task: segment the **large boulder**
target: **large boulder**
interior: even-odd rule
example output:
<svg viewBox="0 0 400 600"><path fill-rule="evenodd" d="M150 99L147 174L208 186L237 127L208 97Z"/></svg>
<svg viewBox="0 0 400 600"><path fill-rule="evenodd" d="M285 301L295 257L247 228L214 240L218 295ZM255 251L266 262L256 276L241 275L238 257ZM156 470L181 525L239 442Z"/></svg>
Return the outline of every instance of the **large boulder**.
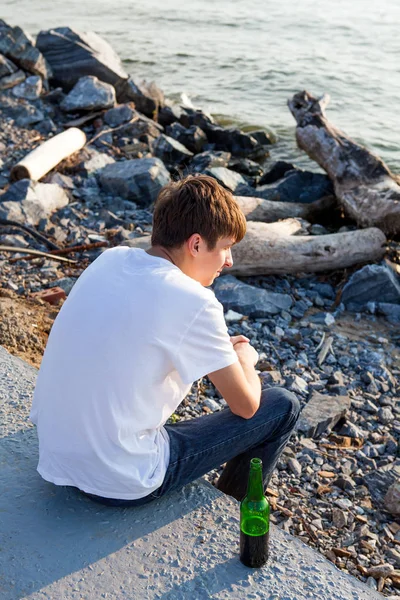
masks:
<svg viewBox="0 0 400 600"><path fill-rule="evenodd" d="M385 263L380 265L367 265L354 273L350 278L343 288L341 300L345 305L351 309L355 309L363 307L369 302L374 302L394 304L400 304L400 281L398 275Z"/></svg>
<svg viewBox="0 0 400 600"><path fill-rule="evenodd" d="M107 83L100 81L96 76L85 76L80 79L64 99L59 107L66 112L85 111L91 111L113 107L116 101L116 96L114 87Z"/></svg>
<svg viewBox="0 0 400 600"><path fill-rule="evenodd" d="M323 395L314 391L309 401L305 407L301 412L297 427L299 431L303 433L306 437L317 437L330 431L346 413L350 408L351 401L348 396L334 395L336 396Z"/></svg>
<svg viewBox="0 0 400 600"><path fill-rule="evenodd" d="M153 144L153 151L154 155L162 160L167 166L179 165L188 161L193 155L182 143L171 137L161 134L156 139Z"/></svg>
<svg viewBox="0 0 400 600"><path fill-rule="evenodd" d="M68 204L69 200L68 196L62 187L56 184L38 183L33 183L31 180L23 179L11 185L7 191L1 196L0 209L0 218L15 221L25 225L36 226L42 218L47 218L56 210L62 208Z"/></svg>
<svg viewBox="0 0 400 600"><path fill-rule="evenodd" d="M233 310L239 313L254 318L261 318L280 313L283 310L288 310L292 304L292 299L288 294L284 294L272 292L243 283L231 275L227 275L215 280L214 291L217 298L221 303L226 311Z"/></svg>
<svg viewBox="0 0 400 600"><path fill-rule="evenodd" d="M19 27L12 27L0 19L0 53L13 61L18 67L35 75L38 75L44 79L48 79L51 75L51 70L45 58L40 51L35 45L33 39Z"/></svg>
<svg viewBox="0 0 400 600"><path fill-rule="evenodd" d="M328 175L295 169L286 171L283 178L275 182L257 187L253 195L268 200L274 200L284 202L294 202L311 203L325 196L333 195L333 187Z"/></svg>
<svg viewBox="0 0 400 600"><path fill-rule="evenodd" d="M128 79L128 75L124 69L120 59L111 46L107 42L94 32L79 32L67 27L60 27L46 31L41 31L37 37L36 46L43 54L51 66L53 73L53 82L68 91L73 88L80 78L89 75L97 77L99 80L115 86L121 85Z"/></svg>
<svg viewBox="0 0 400 600"><path fill-rule="evenodd" d="M162 161L157 158L145 158L117 162L106 166L98 174L100 183L103 189L107 192L124 197L135 202L141 206L148 206L155 201L160 190L163 186L170 182L170 176Z"/></svg>

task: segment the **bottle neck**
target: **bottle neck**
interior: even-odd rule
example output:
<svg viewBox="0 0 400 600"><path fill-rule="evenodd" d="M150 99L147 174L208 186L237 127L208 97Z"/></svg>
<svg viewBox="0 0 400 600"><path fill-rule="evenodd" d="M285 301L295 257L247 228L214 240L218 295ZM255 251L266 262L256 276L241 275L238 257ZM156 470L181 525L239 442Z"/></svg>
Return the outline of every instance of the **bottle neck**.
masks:
<svg viewBox="0 0 400 600"><path fill-rule="evenodd" d="M251 464L248 483L247 496L248 500L252 501L257 502L262 500L264 496L263 484L262 471L261 465L255 467Z"/></svg>

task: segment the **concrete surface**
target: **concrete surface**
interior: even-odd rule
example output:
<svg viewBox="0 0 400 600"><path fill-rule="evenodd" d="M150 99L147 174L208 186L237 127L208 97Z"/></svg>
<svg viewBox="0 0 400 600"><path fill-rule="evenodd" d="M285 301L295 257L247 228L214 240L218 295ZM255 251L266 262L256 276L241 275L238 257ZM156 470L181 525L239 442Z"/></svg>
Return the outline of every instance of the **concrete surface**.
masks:
<svg viewBox="0 0 400 600"><path fill-rule="evenodd" d="M143 600L202 600L208 598L236 600L252 599L285 600L371 600L383 597L357 580L341 572L322 556L275 526L271 533L271 558L268 566L254 571L245 567L238 560L239 504L223 495L205 482L199 481L154 503L140 508L116 509L97 505L70 488L57 487L43 481L37 473L37 432L27 419L36 370L0 349L0 600L40 599L63 600L77 599L97 600L101 598Z"/></svg>

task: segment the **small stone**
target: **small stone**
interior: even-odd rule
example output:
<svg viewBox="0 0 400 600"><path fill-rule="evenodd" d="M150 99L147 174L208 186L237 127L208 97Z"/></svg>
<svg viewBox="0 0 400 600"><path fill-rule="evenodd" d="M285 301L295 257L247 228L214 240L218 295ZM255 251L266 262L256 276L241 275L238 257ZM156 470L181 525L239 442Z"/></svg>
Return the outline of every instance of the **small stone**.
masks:
<svg viewBox="0 0 400 600"><path fill-rule="evenodd" d="M334 507L332 509L332 519L333 525L339 529L341 529L347 526L347 514L342 510L338 508Z"/></svg>
<svg viewBox="0 0 400 600"><path fill-rule="evenodd" d="M386 557L387 558L395 562L396 568L400 568L400 552L393 548L388 548L385 553Z"/></svg>
<svg viewBox="0 0 400 600"><path fill-rule="evenodd" d="M293 458L290 458L287 463L290 470L296 477L300 477L302 472L302 467L300 463L297 459Z"/></svg>
<svg viewBox="0 0 400 600"><path fill-rule="evenodd" d="M289 390L299 394L307 394L308 390L308 385L306 381L302 378L297 375L293 377L289 377L286 382L286 384Z"/></svg>
<svg viewBox="0 0 400 600"><path fill-rule="evenodd" d="M344 498L340 498L340 499L334 501L335 505L342 509L346 510L353 506L353 503L348 499Z"/></svg>
<svg viewBox="0 0 400 600"><path fill-rule="evenodd" d="M228 323L240 321L243 317L244 315L235 311L230 309L226 312L225 317L226 322Z"/></svg>
<svg viewBox="0 0 400 600"><path fill-rule="evenodd" d="M385 509L389 512L394 515L400 515L400 481L395 481L388 489L386 494L384 498Z"/></svg>
<svg viewBox="0 0 400 600"><path fill-rule="evenodd" d="M214 400L210 398L206 398L204 401L204 405L214 412L220 410L220 405Z"/></svg>
<svg viewBox="0 0 400 600"><path fill-rule="evenodd" d="M394 567L390 564L388 563L387 563L379 565L368 568L367 575L373 577L374 579L378 579L382 577L388 577L394 571Z"/></svg>
<svg viewBox="0 0 400 600"><path fill-rule="evenodd" d="M393 414L390 408L387 407L383 407L379 409L378 413L378 417L381 423L385 425L391 422L394 418Z"/></svg>
<svg viewBox="0 0 400 600"><path fill-rule="evenodd" d="M376 580L372 577L368 577L366 581L367 586L371 588L372 589L377 590L377 584Z"/></svg>
<svg viewBox="0 0 400 600"><path fill-rule="evenodd" d="M36 75L34 75L29 77L24 81L13 88L12 94L18 98L22 98L30 100L35 100L40 97L42 90L42 78Z"/></svg>

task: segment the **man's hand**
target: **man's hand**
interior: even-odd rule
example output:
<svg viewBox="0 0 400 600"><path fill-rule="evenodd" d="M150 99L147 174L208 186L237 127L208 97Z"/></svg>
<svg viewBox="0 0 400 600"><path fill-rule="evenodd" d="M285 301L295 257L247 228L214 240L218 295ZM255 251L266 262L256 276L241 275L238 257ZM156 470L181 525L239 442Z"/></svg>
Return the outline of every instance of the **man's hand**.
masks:
<svg viewBox="0 0 400 600"><path fill-rule="evenodd" d="M251 365L255 366L259 359L258 353L250 343L249 344L250 340L246 337L241 335L230 337L230 340L233 345L235 351L238 356L240 362L250 363Z"/></svg>

